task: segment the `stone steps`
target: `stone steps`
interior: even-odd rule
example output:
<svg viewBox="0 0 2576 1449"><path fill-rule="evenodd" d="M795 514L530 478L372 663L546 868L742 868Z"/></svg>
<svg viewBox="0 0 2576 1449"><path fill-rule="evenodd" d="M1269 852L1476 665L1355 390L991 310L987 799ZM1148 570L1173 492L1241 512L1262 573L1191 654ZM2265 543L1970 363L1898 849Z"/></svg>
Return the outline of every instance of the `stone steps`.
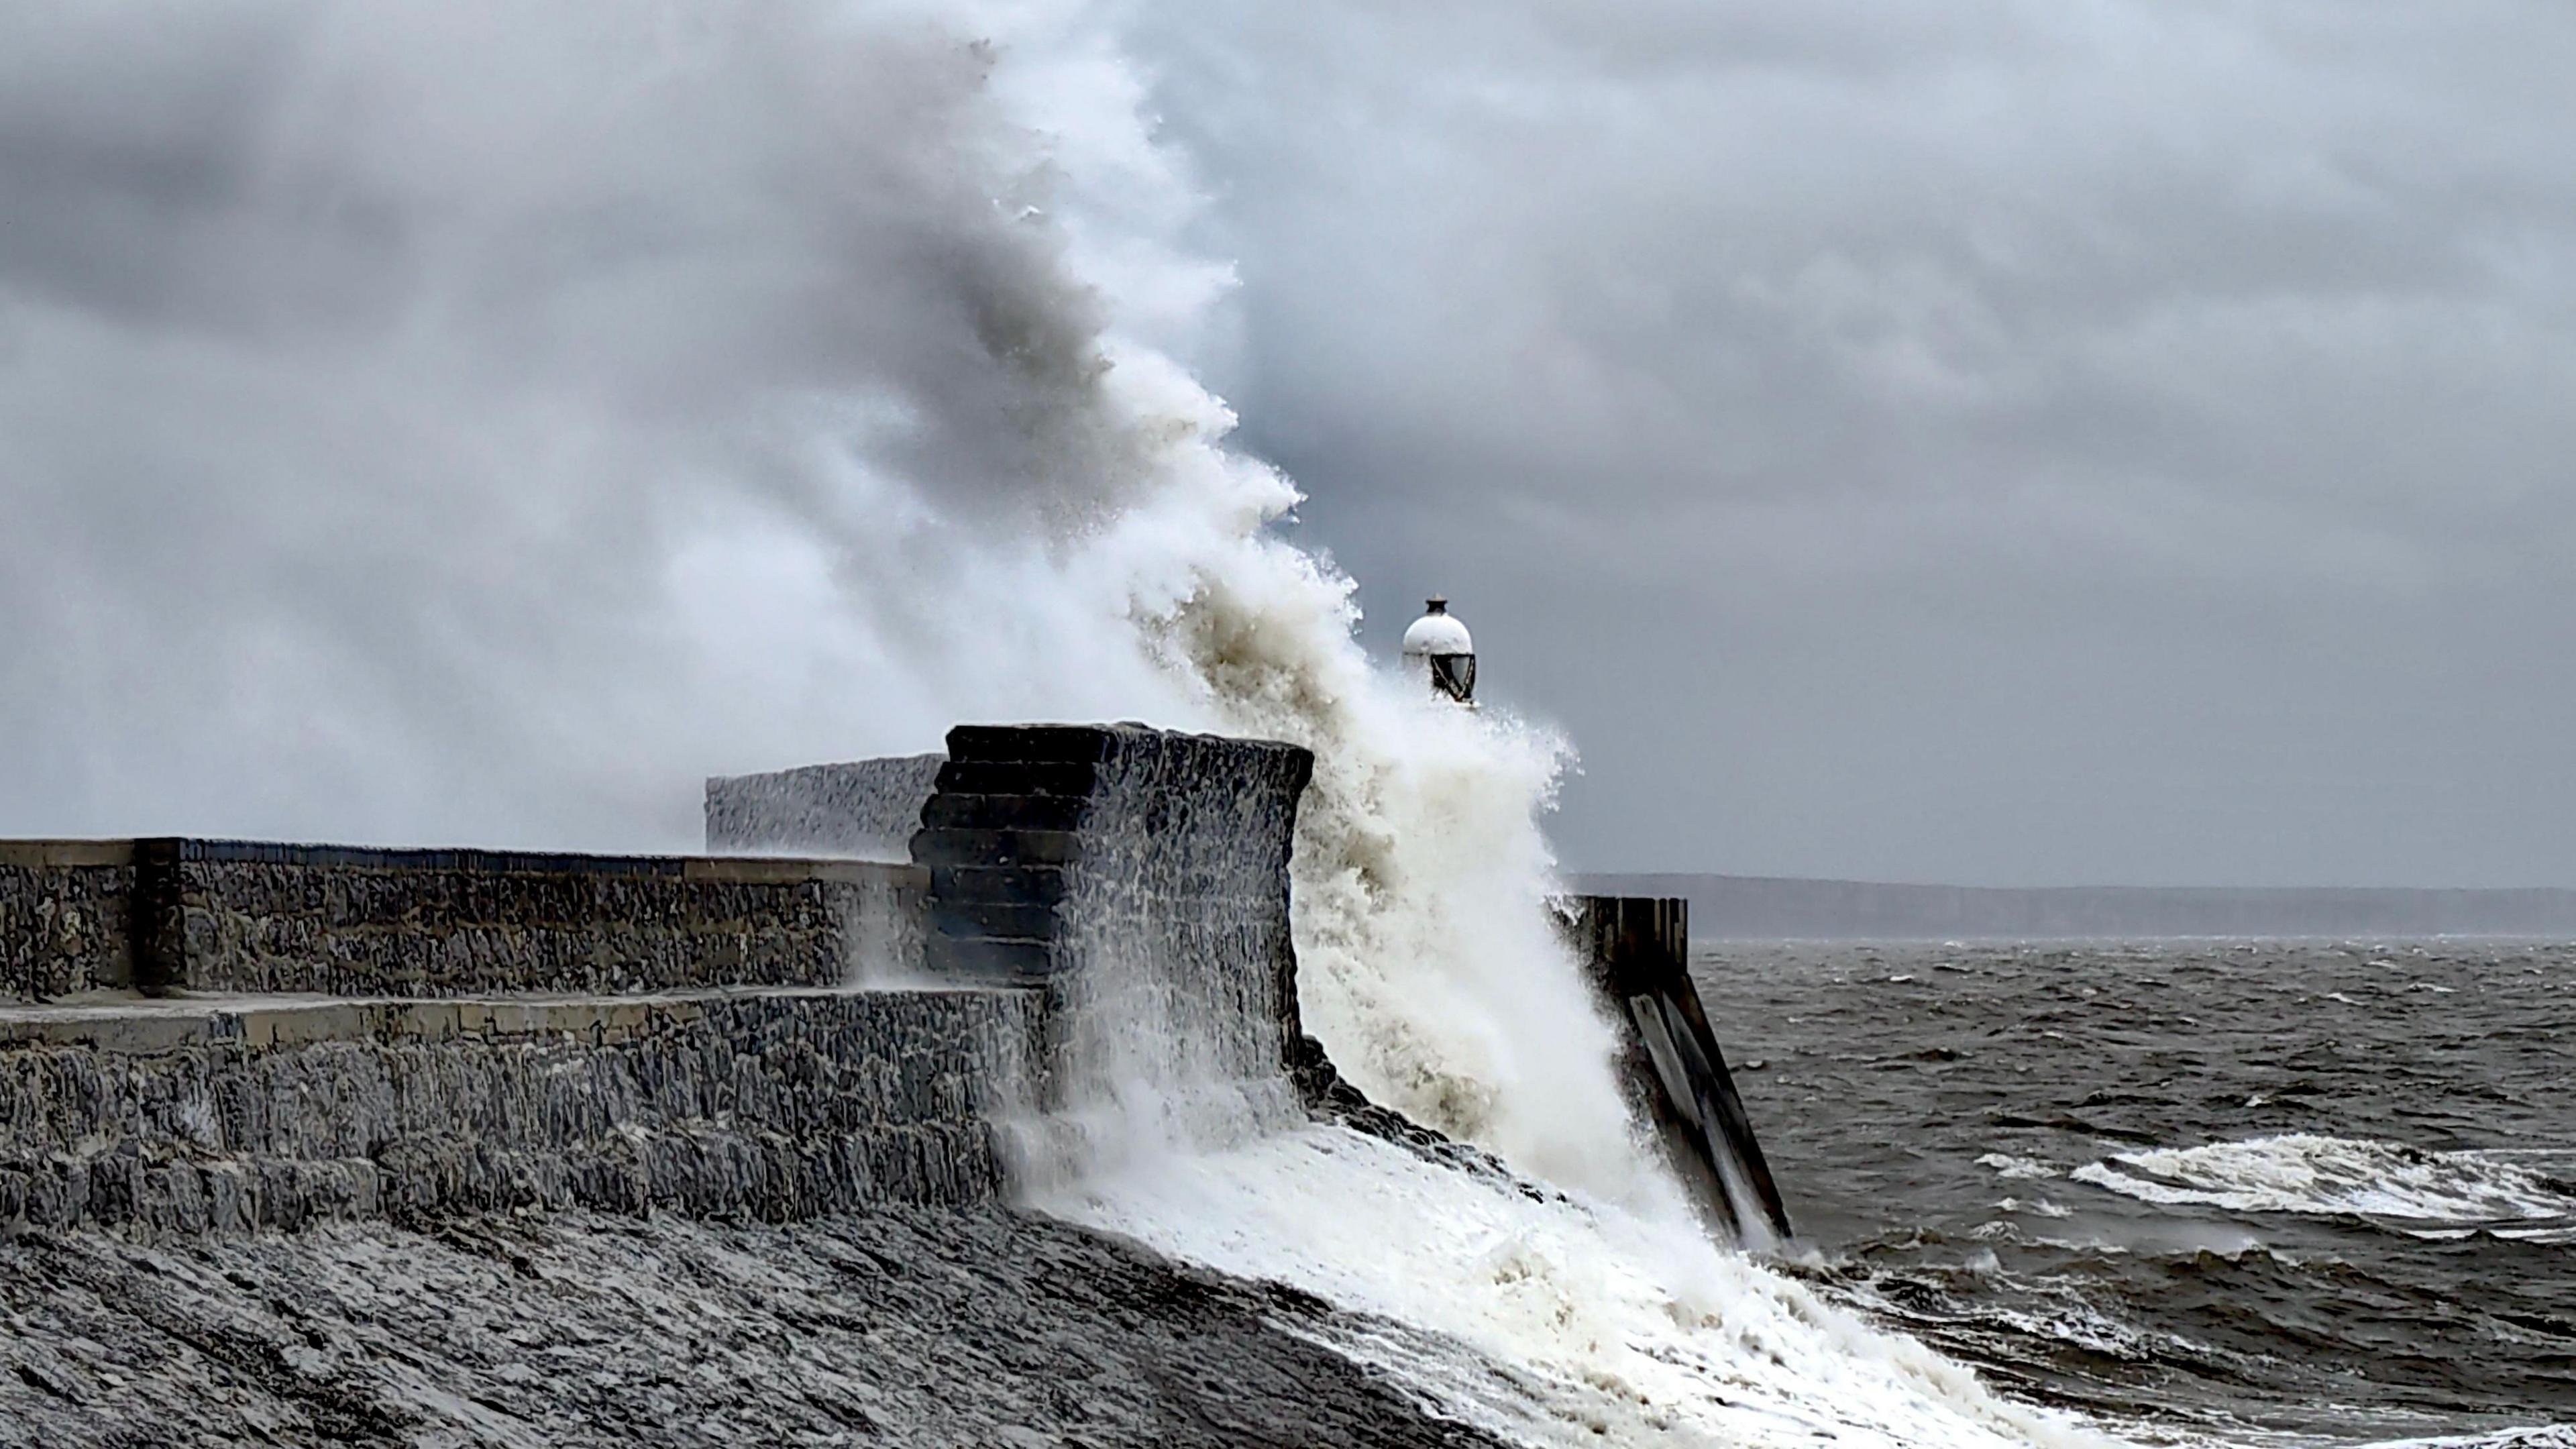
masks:
<svg viewBox="0 0 2576 1449"><path fill-rule="evenodd" d="M1285 745L1176 734L1120 726L958 727L948 737L948 756L910 844L913 862L928 869L923 963L936 976L1009 984L1046 984L1079 965L1081 931L1116 923L1132 961L1179 955L1210 971L1271 970L1285 960L1285 864L1295 804L1311 768L1311 756ZM1219 919L1242 924L1235 938L1220 941L1203 923ZM1282 993L1282 1012L1294 1016L1293 995Z"/></svg>

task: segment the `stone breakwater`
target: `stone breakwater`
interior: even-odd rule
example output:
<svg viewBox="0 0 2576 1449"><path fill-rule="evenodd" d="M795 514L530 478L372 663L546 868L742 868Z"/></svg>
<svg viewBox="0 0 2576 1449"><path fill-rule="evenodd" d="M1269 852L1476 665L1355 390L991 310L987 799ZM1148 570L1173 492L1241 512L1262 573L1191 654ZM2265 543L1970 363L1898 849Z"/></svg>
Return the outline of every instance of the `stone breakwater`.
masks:
<svg viewBox="0 0 2576 1449"><path fill-rule="evenodd" d="M1310 757L1288 746L1113 726L960 727L934 770L915 760L855 773L886 790L927 788L910 807L909 863L777 857L631 857L381 849L186 839L0 844L0 959L14 1004L0 1004L0 1232L100 1227L143 1235L244 1233L343 1218L423 1224L464 1213L573 1208L783 1221L886 1204L958 1207L1003 1199L1014 1131L1066 1104L1107 983L1146 983L1156 1026L1194 1071L1218 1042L1226 1075L1280 1084L1296 1024L1285 865ZM709 834L723 837L726 801L776 800L780 791L711 784ZM1141 1027L1131 991L1119 1027Z"/></svg>
<svg viewBox="0 0 2576 1449"><path fill-rule="evenodd" d="M809 766L758 775L714 778L705 782L705 847L710 854L786 854L908 861L910 838L920 826L922 805L934 792L947 755L934 753Z"/></svg>
<svg viewBox="0 0 2576 1449"><path fill-rule="evenodd" d="M1026 1100L1037 1016L1026 994L968 990L867 993L808 991L548 1000L174 1001L120 1007L0 1009L0 1222L17 1231L95 1226L155 1233L252 1232L328 1219L384 1217L413 1225L461 1213L564 1207L788 1220L887 1202L955 1205L995 1201L1004 1191L1004 1166L989 1121L997 1104Z"/></svg>
<svg viewBox="0 0 2576 1449"><path fill-rule="evenodd" d="M1115 726L959 727L943 755L708 783L709 843L763 854L679 858L385 850L179 839L0 843L0 1446L145 1443L1149 1445L1487 1445L1323 1345L1398 1342L1403 1325L1358 1320L1290 1291L1181 1270L1136 1247L1013 1209L1014 1182L1099 1150L1105 1097L1144 1085L1159 1129L1235 1131L1324 1114L1462 1171L1510 1175L1505 1165L1366 1103L1299 1027L1286 869L1312 757L1294 747ZM1642 1000L1629 932L1587 938L1612 1001ZM900 839L906 862L848 860Z"/></svg>
<svg viewBox="0 0 2576 1449"><path fill-rule="evenodd" d="M862 947L894 958L917 937L925 873L899 865L836 861L558 855L462 850L399 850L188 839L0 843L0 979L18 999L38 1001L95 990L451 996L509 993L623 993L708 986L826 986L860 974Z"/></svg>

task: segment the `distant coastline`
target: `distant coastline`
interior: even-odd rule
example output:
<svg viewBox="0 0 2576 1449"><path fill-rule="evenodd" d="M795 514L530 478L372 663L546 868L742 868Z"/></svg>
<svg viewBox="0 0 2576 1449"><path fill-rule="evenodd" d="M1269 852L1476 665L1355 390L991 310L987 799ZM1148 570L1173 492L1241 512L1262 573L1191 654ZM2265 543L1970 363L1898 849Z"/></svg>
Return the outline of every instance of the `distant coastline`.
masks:
<svg viewBox="0 0 2576 1449"><path fill-rule="evenodd" d="M2077 887L1991 888L1685 873L1593 873L1570 877L1575 890L1604 894L1683 897L1689 900L1693 941L1804 939L1915 940L2138 938L2193 936L2264 938L2328 936L2576 936L2576 889L2239 888Z"/></svg>

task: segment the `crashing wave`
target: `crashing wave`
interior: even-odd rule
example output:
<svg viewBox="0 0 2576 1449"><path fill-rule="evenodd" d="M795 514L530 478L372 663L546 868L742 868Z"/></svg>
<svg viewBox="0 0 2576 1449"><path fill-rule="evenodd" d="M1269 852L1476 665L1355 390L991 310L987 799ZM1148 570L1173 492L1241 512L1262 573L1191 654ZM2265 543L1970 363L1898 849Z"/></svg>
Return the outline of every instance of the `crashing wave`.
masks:
<svg viewBox="0 0 2576 1449"><path fill-rule="evenodd" d="M1992 1169L2005 1180L2033 1180L2054 1178L2062 1175L2057 1167L2035 1159L1998 1152L1990 1152L1976 1159L1977 1165Z"/></svg>
<svg viewBox="0 0 2576 1449"><path fill-rule="evenodd" d="M2362 1449L2576 1449L2576 1425L2555 1424L2545 1426L2523 1427L2465 1436L2409 1439L2366 1445Z"/></svg>
<svg viewBox="0 0 2576 1449"><path fill-rule="evenodd" d="M2150 1203L2206 1205L2238 1211L2357 1216L2437 1223L2474 1224L2541 1221L2576 1215L2576 1196L2562 1183L2511 1161L2478 1151L2437 1152L2390 1143L2301 1134L2287 1134L2187 1148L2126 1152L2076 1169L2073 1178Z"/></svg>
<svg viewBox="0 0 2576 1449"><path fill-rule="evenodd" d="M1391 1321L1433 1336L1423 1342L1336 1343L1344 1352L1394 1375L1444 1415L1531 1445L1842 1445L2067 1446L2109 1443L2068 1414L2010 1403L1926 1346L1874 1327L1761 1263L1714 1247L1694 1225L1652 1218L1575 1194L1528 1194L1506 1180L1458 1171L1378 1139L1320 1124L1221 1151L1133 1161L1042 1203L1050 1211L1243 1276L1288 1283L1369 1320ZM1430 1351L1441 1341L1464 1346L1465 1354Z"/></svg>

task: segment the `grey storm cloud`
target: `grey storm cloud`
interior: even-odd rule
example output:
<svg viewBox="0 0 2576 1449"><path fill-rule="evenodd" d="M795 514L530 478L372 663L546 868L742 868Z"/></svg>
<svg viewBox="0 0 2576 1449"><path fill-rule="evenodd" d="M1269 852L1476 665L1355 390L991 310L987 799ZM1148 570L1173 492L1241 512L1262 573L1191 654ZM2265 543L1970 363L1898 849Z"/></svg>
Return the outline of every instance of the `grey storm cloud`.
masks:
<svg viewBox="0 0 2576 1449"><path fill-rule="evenodd" d="M1382 651L1433 588L1475 626L1495 703L1564 724L1584 757L1553 830L1570 865L2015 882L2576 884L2576 171L2576 15L2533 4L2214 0L1296 4L1138 0L1071 24L1033 0L1018 53L931 5L46 5L0 4L0 830L305 832L572 845L685 840L691 771L916 747L969 707L1124 715L1146 680L1047 631L1037 599L970 651L940 626L953 599L1007 612L1014 577L992 540L1080 537L1135 446L1091 407L1111 292L1240 411L1239 445L1281 465L1310 493L1293 535L1351 570ZM1136 88L1035 137L991 103L996 54L1044 73L1123 44ZM1135 97L1159 115L1162 158L1099 130ZM1196 214L1144 177L1175 156L1206 193ZM1114 226L1063 220L1067 186Z"/></svg>
<svg viewBox="0 0 2576 1449"><path fill-rule="evenodd" d="M1166 120L1220 186L1215 246L1240 258L1239 345L1215 367L1259 448L1314 495L1303 516L1359 579L1381 644L1436 586L1478 627L1491 690L1565 723L1586 757L1558 834L1576 864L2011 882L2576 883L2576 578L2576 176L2562 159L2576 116L2576 18L2540 6L2205 3L1754 4L1164 6L1151 47Z"/></svg>

